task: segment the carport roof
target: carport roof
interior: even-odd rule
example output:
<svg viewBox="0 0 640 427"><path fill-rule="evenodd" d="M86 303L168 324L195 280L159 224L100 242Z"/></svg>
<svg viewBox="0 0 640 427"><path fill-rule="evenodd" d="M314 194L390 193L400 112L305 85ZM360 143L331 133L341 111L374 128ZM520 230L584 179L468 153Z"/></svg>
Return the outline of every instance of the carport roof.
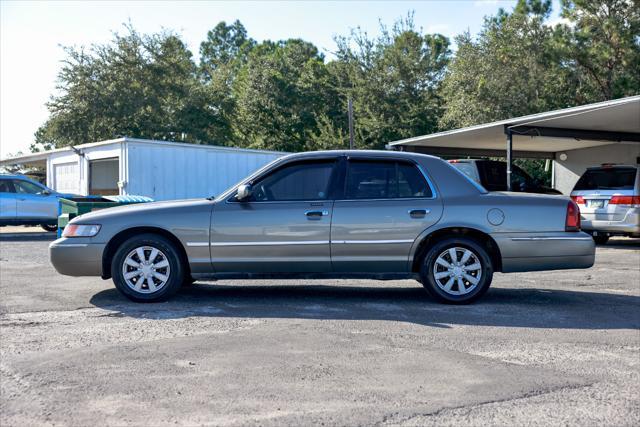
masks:
<svg viewBox="0 0 640 427"><path fill-rule="evenodd" d="M611 144L619 142L640 142L640 95L619 99L514 118L391 142L389 148L411 151L430 151L436 153L461 153L465 150L506 151L506 129L513 131L513 151L543 154Z"/></svg>

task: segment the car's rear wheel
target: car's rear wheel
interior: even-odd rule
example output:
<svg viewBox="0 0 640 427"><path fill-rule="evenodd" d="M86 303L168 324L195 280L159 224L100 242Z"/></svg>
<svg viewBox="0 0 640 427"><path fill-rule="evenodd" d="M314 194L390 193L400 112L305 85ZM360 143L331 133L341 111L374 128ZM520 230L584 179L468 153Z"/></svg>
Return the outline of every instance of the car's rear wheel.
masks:
<svg viewBox="0 0 640 427"><path fill-rule="evenodd" d="M483 245L472 239L463 237L455 237L440 241L433 245L426 253L422 262L420 274L422 283L431 296L441 302L456 304L465 304L473 302L482 296L488 289L492 281L493 269L490 257Z"/></svg>
<svg viewBox="0 0 640 427"><path fill-rule="evenodd" d="M609 239L609 235L603 234L600 234L592 236L595 243L599 245L603 245L607 243Z"/></svg>
<svg viewBox="0 0 640 427"><path fill-rule="evenodd" d="M165 300L174 294L182 286L184 275L184 269L179 252L169 240L159 235L151 234L141 234L133 237L124 242L116 251L111 267L111 272L116 288L123 294L130 299L137 302L153 302Z"/></svg>
<svg viewBox="0 0 640 427"><path fill-rule="evenodd" d="M45 231L50 232L56 232L58 228L58 226L53 224L41 224L41 226Z"/></svg>

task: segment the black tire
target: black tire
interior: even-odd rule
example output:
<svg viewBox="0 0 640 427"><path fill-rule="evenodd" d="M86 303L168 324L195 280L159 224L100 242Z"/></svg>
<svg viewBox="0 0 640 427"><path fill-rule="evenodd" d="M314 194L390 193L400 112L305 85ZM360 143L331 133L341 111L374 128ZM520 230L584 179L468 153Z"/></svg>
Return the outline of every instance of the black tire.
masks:
<svg viewBox="0 0 640 427"><path fill-rule="evenodd" d="M592 236L593 239L596 244L600 245L604 245L608 242L609 238L609 235L604 234L600 234L596 236Z"/></svg>
<svg viewBox="0 0 640 427"><path fill-rule="evenodd" d="M184 279L184 268L182 258L172 242L162 236L154 234L141 234L132 237L126 241L116 250L111 266L111 274L116 288L124 295L131 300L137 302L152 302L163 301L175 294L182 284ZM123 273L124 263L127 258L135 249L141 247L147 247L154 248L161 252L159 256L164 255L169 264L168 277L164 285L154 292L150 292L148 284L146 290L142 288L142 292L137 291L128 285ZM145 257L150 257L151 253L144 252ZM161 272L167 273L166 269ZM144 281L142 286L145 286Z"/></svg>
<svg viewBox="0 0 640 427"><path fill-rule="evenodd" d="M421 282L430 295L439 302L454 304L468 304L480 298L489 288L492 281L493 269L491 260L484 246L475 240L467 237L453 237L439 241L429 248L422 260L420 274ZM479 270L468 273L476 278L479 274L478 283L474 285L462 277L463 286L466 290L472 288L469 292L458 296L452 293L458 291L458 282L455 278L450 293L446 291L438 285L434 275L434 269L437 259L451 248L459 248L456 252L456 261L462 261L462 256L459 249L471 251L472 255L480 264ZM449 270L439 264L437 269ZM471 266L470 261L474 262L472 257L465 264ZM444 277L448 280L452 278Z"/></svg>
<svg viewBox="0 0 640 427"><path fill-rule="evenodd" d="M57 225L49 224L41 224L41 226L45 231L50 232L55 232L58 230L58 226Z"/></svg>
<svg viewBox="0 0 640 427"><path fill-rule="evenodd" d="M185 287L191 287L195 284L196 280L189 276L185 276L184 280L183 278L182 286Z"/></svg>

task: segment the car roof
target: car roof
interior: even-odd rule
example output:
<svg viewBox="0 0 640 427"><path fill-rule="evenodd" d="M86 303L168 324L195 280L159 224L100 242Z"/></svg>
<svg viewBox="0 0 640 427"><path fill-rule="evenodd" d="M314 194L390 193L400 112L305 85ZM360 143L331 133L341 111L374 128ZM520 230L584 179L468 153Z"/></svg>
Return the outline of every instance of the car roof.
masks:
<svg viewBox="0 0 640 427"><path fill-rule="evenodd" d="M345 156L379 158L400 159L417 159L421 158L440 159L439 157L419 153L389 150L328 150L324 151L317 151L294 153L284 156L280 159L285 159L289 160L296 159L309 159L327 157L336 157Z"/></svg>
<svg viewBox="0 0 640 427"><path fill-rule="evenodd" d="M23 179L30 180L27 176L19 174L0 173L0 178L13 179Z"/></svg>

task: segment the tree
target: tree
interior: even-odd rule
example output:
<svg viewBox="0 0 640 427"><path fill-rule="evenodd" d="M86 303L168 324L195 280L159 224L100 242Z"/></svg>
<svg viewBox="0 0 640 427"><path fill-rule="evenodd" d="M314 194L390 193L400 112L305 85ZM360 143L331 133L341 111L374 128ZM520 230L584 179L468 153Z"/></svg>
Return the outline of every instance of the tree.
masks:
<svg viewBox="0 0 640 427"><path fill-rule="evenodd" d="M461 127L565 107L572 103L572 72L563 63L554 45L555 41L552 29L544 24L550 13L550 2L520 0L512 14L501 11L497 16L486 18L484 26L476 41L468 32L456 37L458 51L448 70L443 87L442 95L445 100L445 111L440 121L441 130Z"/></svg>
<svg viewBox="0 0 640 427"><path fill-rule="evenodd" d="M640 0L562 0L561 15L570 23L558 27L557 34L565 56L576 68L578 82L576 96L577 103L587 103L634 95L640 93Z"/></svg>
<svg viewBox="0 0 640 427"><path fill-rule="evenodd" d="M442 94L446 101L445 112L440 122L441 129L459 127L561 108L640 94L640 0L563 0L561 15L566 21L553 27L547 24L551 8L550 0L519 0L512 14L501 11L495 16L486 19L483 29L475 40L468 32L457 37L458 51L448 70Z"/></svg>
<svg viewBox="0 0 640 427"><path fill-rule="evenodd" d="M266 41L256 46L249 52L246 64L241 68L233 86L233 93L237 103L237 113L233 125L235 141L240 145L246 147L290 151L300 151L310 148L311 135L317 128L316 118L323 112L328 94L328 76L323 57L312 44L298 39L291 39L286 41L276 42Z"/></svg>
<svg viewBox="0 0 640 427"><path fill-rule="evenodd" d="M197 80L197 71L190 52L178 36L170 32L164 32L152 35L141 35L128 25L126 35L115 34L111 44L93 46L90 50L71 48L66 48L67 57L58 77L57 94L53 96L47 105L51 115L49 119L36 133L35 147L55 147L96 141L125 135L134 137L202 142L207 138L206 130L209 119L204 112L206 99Z"/></svg>
<svg viewBox="0 0 640 427"><path fill-rule="evenodd" d="M365 33L357 29L351 32L350 37L338 37L336 41L338 46L335 62L328 68L334 77L341 103L340 110L345 111L348 98L352 97L354 104L356 143L358 148L383 148L386 142L435 131L441 111L441 101L438 92L450 56L449 43L444 36L437 34L424 34L416 29L411 14L406 19L396 22L391 29L381 25L381 35L377 38L371 38ZM347 121L342 120L343 126L333 128L333 132L342 135ZM332 128L325 125L325 138L331 139L331 135L326 135Z"/></svg>
<svg viewBox="0 0 640 427"><path fill-rule="evenodd" d="M238 20L229 26L223 20L209 31L206 40L200 44L200 72L203 85L202 88L210 124L206 128L208 139L219 145L233 145L235 142L232 129L237 108L236 99L233 94L233 85L242 67L246 64L247 56L256 43L253 39L249 38L245 28Z"/></svg>

